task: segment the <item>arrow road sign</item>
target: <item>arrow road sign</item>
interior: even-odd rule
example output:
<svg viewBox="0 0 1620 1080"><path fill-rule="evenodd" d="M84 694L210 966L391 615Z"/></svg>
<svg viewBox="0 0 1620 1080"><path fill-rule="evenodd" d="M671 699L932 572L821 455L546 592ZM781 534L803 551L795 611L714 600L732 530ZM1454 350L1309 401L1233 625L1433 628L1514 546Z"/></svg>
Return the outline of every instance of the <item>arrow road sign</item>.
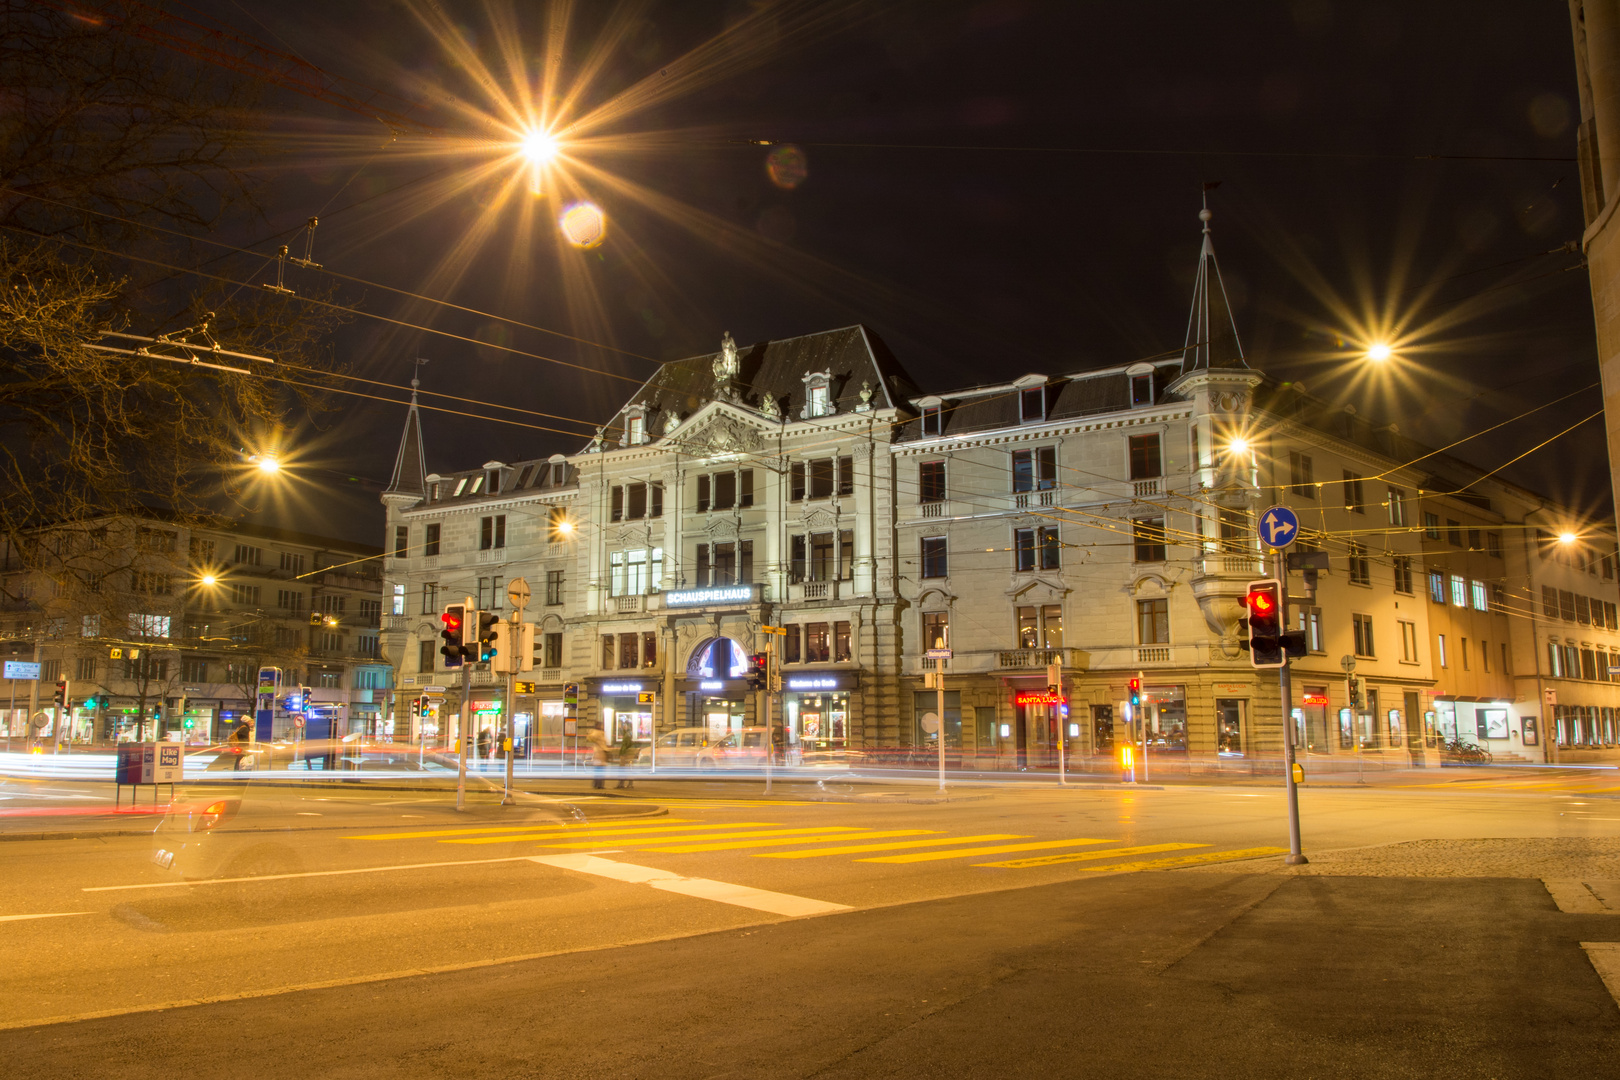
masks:
<svg viewBox="0 0 1620 1080"><path fill-rule="evenodd" d="M1296 514L1289 507L1279 505L1268 508L1261 517L1261 539L1268 546L1275 549L1284 549L1297 539L1299 526Z"/></svg>

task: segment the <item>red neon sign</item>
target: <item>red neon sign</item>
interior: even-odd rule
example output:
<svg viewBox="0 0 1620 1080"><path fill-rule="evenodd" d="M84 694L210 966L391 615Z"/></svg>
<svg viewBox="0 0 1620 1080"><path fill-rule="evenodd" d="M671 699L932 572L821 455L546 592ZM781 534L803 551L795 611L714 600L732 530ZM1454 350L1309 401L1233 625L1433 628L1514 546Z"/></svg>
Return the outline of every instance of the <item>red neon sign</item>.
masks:
<svg viewBox="0 0 1620 1080"><path fill-rule="evenodd" d="M1049 694L1045 691L1023 690L1015 691L1014 702L1019 705L1057 705L1066 704L1066 697Z"/></svg>
<svg viewBox="0 0 1620 1080"><path fill-rule="evenodd" d="M1306 705L1327 705L1329 702L1326 693L1304 693L1302 696L1302 703Z"/></svg>

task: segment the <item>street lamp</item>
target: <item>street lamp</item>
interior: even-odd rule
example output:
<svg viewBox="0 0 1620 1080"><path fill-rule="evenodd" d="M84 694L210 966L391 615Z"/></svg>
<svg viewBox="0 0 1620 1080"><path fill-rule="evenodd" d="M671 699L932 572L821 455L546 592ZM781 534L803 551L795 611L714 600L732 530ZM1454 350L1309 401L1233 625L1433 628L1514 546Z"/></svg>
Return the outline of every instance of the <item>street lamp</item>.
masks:
<svg viewBox="0 0 1620 1080"><path fill-rule="evenodd" d="M1392 349L1387 343L1380 341L1371 344L1366 351L1367 358L1376 362L1384 362L1392 357Z"/></svg>
<svg viewBox="0 0 1620 1080"><path fill-rule="evenodd" d="M540 129L531 129L520 139L519 146L524 156L537 166L546 164L554 157L558 149L558 143L554 136Z"/></svg>
<svg viewBox="0 0 1620 1080"><path fill-rule="evenodd" d="M1240 456L1249 452L1250 448L1250 442L1244 437L1240 436L1236 436L1229 441L1227 446L1228 452L1234 455Z"/></svg>
<svg viewBox="0 0 1620 1080"><path fill-rule="evenodd" d="M1558 539L1561 544L1568 545L1575 543L1579 537L1574 532L1564 531L1559 534Z"/></svg>

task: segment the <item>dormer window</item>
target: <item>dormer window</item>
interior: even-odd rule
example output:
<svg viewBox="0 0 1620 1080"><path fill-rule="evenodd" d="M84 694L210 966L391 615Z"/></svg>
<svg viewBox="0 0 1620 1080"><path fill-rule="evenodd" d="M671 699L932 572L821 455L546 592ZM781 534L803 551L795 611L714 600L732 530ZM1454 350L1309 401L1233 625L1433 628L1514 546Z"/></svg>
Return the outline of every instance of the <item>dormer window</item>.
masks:
<svg viewBox="0 0 1620 1080"><path fill-rule="evenodd" d="M1042 386L1024 389L1020 393L1020 423L1026 423L1038 422L1046 420L1046 388Z"/></svg>
<svg viewBox="0 0 1620 1080"><path fill-rule="evenodd" d="M485 494L494 495L500 493L501 481L501 475L499 470L490 470L486 474Z"/></svg>
<svg viewBox="0 0 1620 1080"><path fill-rule="evenodd" d="M453 493L453 497L460 497L464 492L467 487L470 477L461 477Z"/></svg>
<svg viewBox="0 0 1620 1080"><path fill-rule="evenodd" d="M471 485L466 493L469 495L475 495L480 493L484 484L485 476L481 474L472 478Z"/></svg>
<svg viewBox="0 0 1620 1080"><path fill-rule="evenodd" d="M529 464L522 467L515 485L516 488L522 488L529 478L534 468L533 464Z"/></svg>
<svg viewBox="0 0 1620 1080"><path fill-rule="evenodd" d="M1151 372L1132 376L1130 381L1131 387L1131 403L1132 407L1148 406L1154 404L1154 381Z"/></svg>
<svg viewBox="0 0 1620 1080"><path fill-rule="evenodd" d="M646 416L647 410L645 406L637 405L627 409L625 415L625 424L623 445L630 446L638 446L646 443Z"/></svg>
<svg viewBox="0 0 1620 1080"><path fill-rule="evenodd" d="M807 419L830 415L835 411L831 394L831 371L807 373L803 378L806 388L805 404L800 416Z"/></svg>
<svg viewBox="0 0 1620 1080"><path fill-rule="evenodd" d="M942 436L942 407L937 405L923 407L921 414L921 427L923 436Z"/></svg>

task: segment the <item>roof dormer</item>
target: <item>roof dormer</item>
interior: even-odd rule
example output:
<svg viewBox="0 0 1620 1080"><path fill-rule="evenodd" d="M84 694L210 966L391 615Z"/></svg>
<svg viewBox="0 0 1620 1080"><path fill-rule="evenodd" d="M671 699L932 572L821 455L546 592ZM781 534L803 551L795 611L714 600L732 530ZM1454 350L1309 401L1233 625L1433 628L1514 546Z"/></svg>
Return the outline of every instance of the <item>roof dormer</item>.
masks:
<svg viewBox="0 0 1620 1080"><path fill-rule="evenodd" d="M1018 395L1020 424L1044 422L1048 417L1049 402L1048 397L1048 377L1040 374L1029 374L1015 381L1012 385Z"/></svg>
<svg viewBox="0 0 1620 1080"><path fill-rule="evenodd" d="M805 386L805 403L800 414L802 418L809 419L831 415L836 411L833 401L831 384L832 374L830 370L818 372L807 372L802 379Z"/></svg>

